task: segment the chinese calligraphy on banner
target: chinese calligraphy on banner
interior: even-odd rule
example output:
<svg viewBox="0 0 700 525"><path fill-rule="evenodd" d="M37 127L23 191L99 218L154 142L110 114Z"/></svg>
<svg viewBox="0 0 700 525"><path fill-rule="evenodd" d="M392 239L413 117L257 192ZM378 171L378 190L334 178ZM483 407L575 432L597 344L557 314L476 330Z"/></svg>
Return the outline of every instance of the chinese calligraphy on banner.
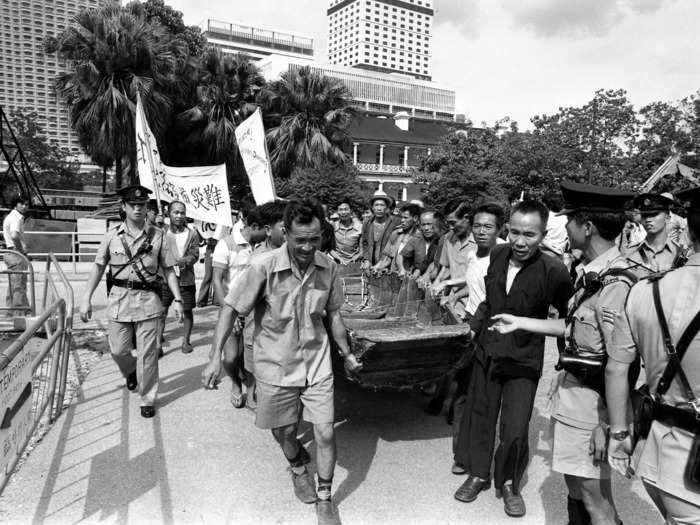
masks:
<svg viewBox="0 0 700 525"><path fill-rule="evenodd" d="M253 114L236 127L235 132L238 148L246 169L254 199L257 205L276 200L275 191L271 168L265 144L265 135L260 108L257 108Z"/></svg>
<svg viewBox="0 0 700 525"><path fill-rule="evenodd" d="M162 163L157 145L146 119L139 96L137 102L135 127L138 171L140 184L156 192L160 199L170 202L177 200L185 203L188 217L208 223L214 223L232 227L230 201L226 176L226 164L214 166L186 167L171 167Z"/></svg>

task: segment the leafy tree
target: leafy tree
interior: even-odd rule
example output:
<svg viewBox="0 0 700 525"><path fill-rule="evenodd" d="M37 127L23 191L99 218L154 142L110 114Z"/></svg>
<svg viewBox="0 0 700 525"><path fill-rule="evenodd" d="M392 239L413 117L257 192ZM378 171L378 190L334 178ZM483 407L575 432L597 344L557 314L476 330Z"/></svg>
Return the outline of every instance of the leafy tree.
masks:
<svg viewBox="0 0 700 525"><path fill-rule="evenodd" d="M351 105L351 94L341 81L315 72L308 67L303 67L283 74L281 79L270 83L262 93L260 100L266 114L267 138L273 171L279 177L287 177L297 168L320 167L327 164L342 165L348 161L344 148L349 148L350 138L347 130L353 111Z"/></svg>
<svg viewBox="0 0 700 525"><path fill-rule="evenodd" d="M277 178L275 183L277 192L281 197L288 197L295 196L300 198L315 197L321 202L331 207L336 207L343 201L349 200L353 208L358 211L362 210L372 193L372 189L360 180L356 169L350 164L340 166L336 165L329 165L318 167L296 168L290 178Z"/></svg>
<svg viewBox="0 0 700 525"><path fill-rule="evenodd" d="M21 108L10 111L8 118L24 156L32 171L39 187L43 188L82 189L82 181L78 171L77 162L70 162L70 151L61 147L55 142L47 138L43 128L38 122L39 117L36 111L26 108Z"/></svg>
<svg viewBox="0 0 700 525"><path fill-rule="evenodd" d="M138 14L144 14L149 23L157 23L163 26L173 35L187 46L188 52L191 57L198 57L202 55L207 45L206 37L202 34L201 29L197 26L186 26L184 22L182 13L165 4L164 0L148 0L144 2L130 2L127 7L134 12Z"/></svg>
<svg viewBox="0 0 700 525"><path fill-rule="evenodd" d="M235 137L235 128L257 109L256 98L265 82L257 67L247 56L239 54L233 55L223 53L213 48L208 48L202 56L189 108L178 114L168 137L169 146L167 149L168 161L176 165L201 165L226 163L229 182L233 187L233 193L240 194L247 192L247 184Z"/></svg>
<svg viewBox="0 0 700 525"><path fill-rule="evenodd" d="M46 51L57 55L70 64L70 71L59 76L56 82L57 90L69 107L72 128L76 131L82 147L99 166L106 167L114 163L116 172L115 185L121 186L124 164L128 165L131 182L136 179L134 115L137 92L141 94L149 124L157 137L161 137L169 121L172 104L172 94L177 90L178 76L186 51L182 41L175 39L161 24L150 22L137 10L110 4L98 9L86 9L76 16L74 25L63 31L57 38L46 43Z"/></svg>

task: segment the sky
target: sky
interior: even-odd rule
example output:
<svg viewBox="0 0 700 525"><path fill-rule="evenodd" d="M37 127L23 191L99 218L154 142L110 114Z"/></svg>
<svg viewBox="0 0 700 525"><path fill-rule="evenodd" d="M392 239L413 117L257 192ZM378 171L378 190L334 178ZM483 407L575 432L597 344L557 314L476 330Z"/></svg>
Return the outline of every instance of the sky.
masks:
<svg viewBox="0 0 700 525"><path fill-rule="evenodd" d="M638 108L652 101L677 101L700 90L700 33L696 24L700 17L700 0L434 0L435 13L432 44L431 73L435 81L456 91L456 113L463 113L476 124L489 123L507 116L519 123L521 129L529 129L531 116L556 113L560 107L579 106L592 99L596 89L626 89L631 102ZM326 61L328 25L325 11L331 3L325 0L257 0L253 2L226 0L165 0L174 8L183 12L186 24L199 24L208 18L299 33L313 37L317 60Z"/></svg>

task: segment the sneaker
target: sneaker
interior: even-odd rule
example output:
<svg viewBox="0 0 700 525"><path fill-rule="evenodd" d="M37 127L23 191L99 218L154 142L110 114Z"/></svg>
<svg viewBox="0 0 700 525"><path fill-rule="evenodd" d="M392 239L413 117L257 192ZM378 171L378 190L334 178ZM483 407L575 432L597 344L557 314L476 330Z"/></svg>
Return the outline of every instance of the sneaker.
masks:
<svg viewBox="0 0 700 525"><path fill-rule="evenodd" d="M330 500L320 500L316 502L317 521L318 525L341 525L338 511L333 501L329 499Z"/></svg>
<svg viewBox="0 0 700 525"><path fill-rule="evenodd" d="M315 483L312 477L306 469L302 474L297 474L289 467L288 469L291 473L295 494L300 501L309 504L314 503L318 500L317 496Z"/></svg>

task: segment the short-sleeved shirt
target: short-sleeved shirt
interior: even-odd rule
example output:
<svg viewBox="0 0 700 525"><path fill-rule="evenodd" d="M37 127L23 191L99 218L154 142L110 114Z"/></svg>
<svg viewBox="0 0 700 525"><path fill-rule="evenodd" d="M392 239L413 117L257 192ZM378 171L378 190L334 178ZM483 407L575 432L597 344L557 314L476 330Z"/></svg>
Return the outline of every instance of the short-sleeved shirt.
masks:
<svg viewBox="0 0 700 525"><path fill-rule="evenodd" d="M469 294L466 301L465 310L470 316L474 315L479 305L485 300L486 296L485 278L490 264L490 253L482 257L477 256L477 250L469 252L466 276L466 284Z"/></svg>
<svg viewBox="0 0 700 525"><path fill-rule="evenodd" d="M360 252L360 238L362 234L362 223L354 218L349 226L343 225L339 220L334 226L336 247L334 249L344 264L350 263L353 259L358 257Z"/></svg>
<svg viewBox="0 0 700 525"><path fill-rule="evenodd" d="M224 270L225 274L224 286L226 291L229 291L234 280L239 278L248 265L253 249L245 240L242 236L237 238L233 233L229 236L218 241L212 256L212 266ZM236 241L242 240L242 243Z"/></svg>
<svg viewBox="0 0 700 525"><path fill-rule="evenodd" d="M585 291L583 287L576 286L576 292L569 302L570 315L571 323L566 326L566 345L576 344L581 355L603 355L612 344L611 340L616 317L622 313L627 296L636 279L620 275L610 275L603 278L603 286L600 292L578 304ZM599 423L608 421L608 416L604 400L596 391L582 384L576 376L562 370L558 379L558 385L553 400L552 417L568 425L585 430L593 430ZM591 273L602 275L613 269L625 269L629 267L629 263L621 254L617 246L614 246L587 264L577 268L577 285L584 276Z"/></svg>
<svg viewBox="0 0 700 525"><path fill-rule="evenodd" d="M390 271L397 272L399 269L397 263L397 256L401 253L403 249L410 241L414 237L418 235L422 237L421 233L417 233L415 228L407 232L401 230L397 230L392 233L384 249L383 254L391 259Z"/></svg>
<svg viewBox="0 0 700 525"><path fill-rule="evenodd" d="M24 240L24 223L25 217L20 212L13 208L6 216L3 221L3 233L6 247L9 249L15 249L14 242L12 238L12 233L17 233L20 235L20 239Z"/></svg>
<svg viewBox="0 0 700 525"><path fill-rule="evenodd" d="M607 350L610 358L623 363L632 363L638 353L642 359L651 393L655 393L660 378L667 365L667 355L656 311L653 306L652 283L648 280L642 280L631 289L623 314L616 318L612 344ZM663 490L700 506L700 491L688 489L682 479L692 443L693 435L687 431L655 421L641 453L637 474ZM676 343L694 316L700 311L700 254L691 255L686 265L670 272L659 280L660 297L672 340ZM696 397L700 397L700 335L696 335L683 358L682 366ZM673 406L686 401L676 375L662 401Z"/></svg>
<svg viewBox="0 0 700 525"><path fill-rule="evenodd" d="M94 263L103 266L109 264L116 279L141 282L141 279L131 264L125 266L129 259L120 237L124 238L132 255L136 255L141 245L146 241L149 230L154 231L151 235L151 250L142 256L137 256L136 265L145 281L153 283L157 281L159 268L165 269L170 268L176 264L167 240L160 228L148 226L143 230L132 232L126 226L123 222L117 227L110 230L98 248ZM162 307L158 294L153 291L129 289L116 285L111 288L108 299L108 317L112 320L122 322L132 322L150 319L161 315Z"/></svg>
<svg viewBox="0 0 700 525"><path fill-rule="evenodd" d="M463 278L466 275L469 253L476 250L477 246L471 233L466 238L462 240L453 232L446 235L440 258L440 265L444 267L449 267L450 271L450 278L455 279Z"/></svg>
<svg viewBox="0 0 700 525"><path fill-rule="evenodd" d="M197 232L187 226L180 232L174 232L171 227L164 229L165 236L175 261L183 258L187 263L183 269L177 265L174 267L180 286L192 286L196 284L194 269L194 265L199 257L199 244L200 238Z"/></svg>
<svg viewBox="0 0 700 525"><path fill-rule="evenodd" d="M648 244L646 239L637 245L631 246L627 254L628 259L640 265L635 271L641 278L651 273L670 270L672 267L679 250L679 245L672 240L669 236L663 246L658 250L653 248Z"/></svg>
<svg viewBox="0 0 700 525"><path fill-rule="evenodd" d="M314 384L332 374L329 339L323 322L324 312L337 310L343 305L344 297L336 263L318 250L304 275L290 256L286 242L282 247L253 258L243 277L235 282L226 298L226 303L243 316L254 312L253 349L255 378L271 385L301 387Z"/></svg>
<svg viewBox="0 0 700 525"><path fill-rule="evenodd" d="M565 215L560 216L555 213L550 211L547 223L547 229L546 234L542 242L542 247L557 255L561 256L564 252L568 243L568 236L566 228L566 224L568 220Z"/></svg>

